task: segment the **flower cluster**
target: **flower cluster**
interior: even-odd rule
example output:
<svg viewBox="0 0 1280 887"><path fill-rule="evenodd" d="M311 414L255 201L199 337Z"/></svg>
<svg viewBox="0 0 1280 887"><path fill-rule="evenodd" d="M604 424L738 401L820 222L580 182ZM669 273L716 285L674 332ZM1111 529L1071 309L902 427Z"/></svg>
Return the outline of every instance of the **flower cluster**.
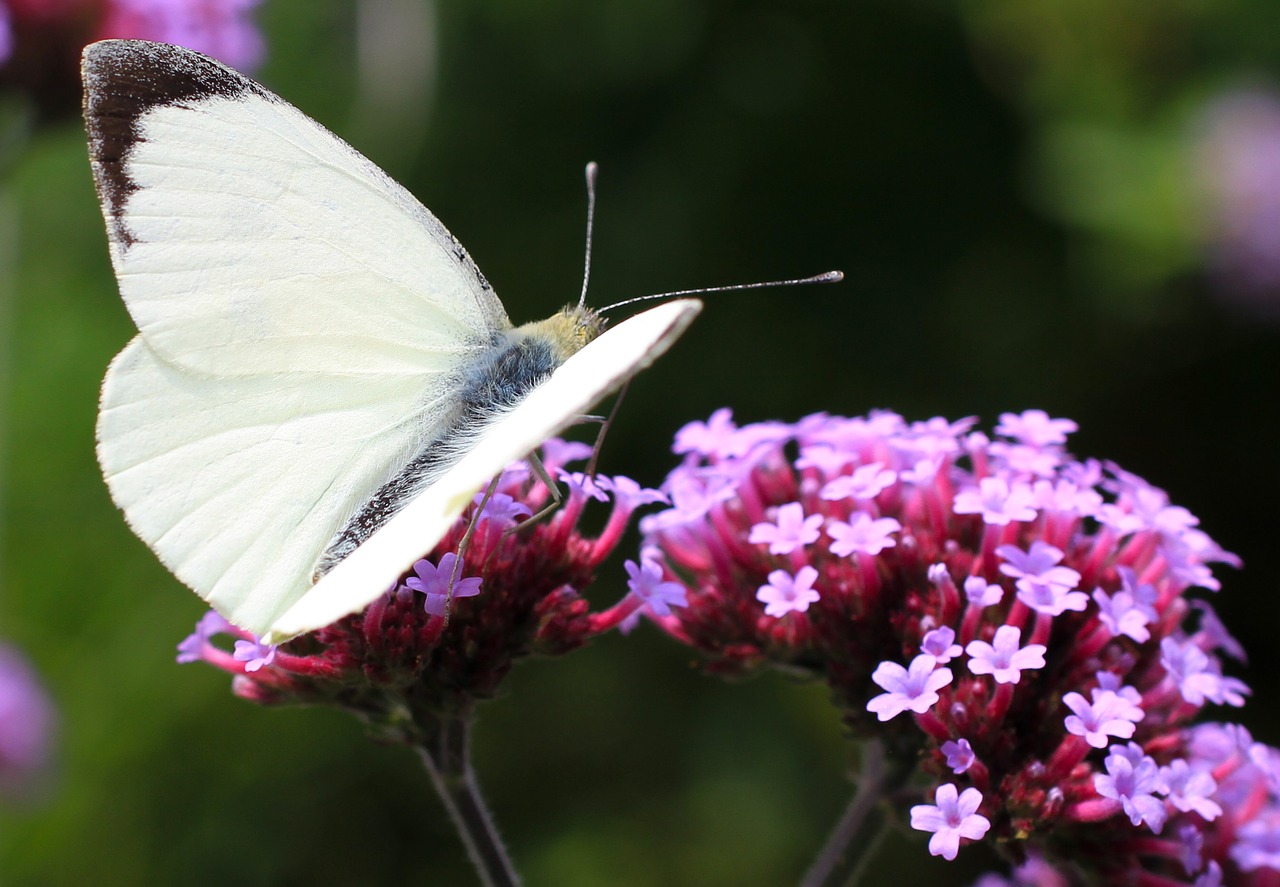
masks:
<svg viewBox="0 0 1280 887"><path fill-rule="evenodd" d="M643 606L661 606L660 592L643 587L606 611L591 613L580 592L593 581L595 570L619 542L636 507L665 498L623 477L590 476L564 470L565 465L590 455L591 447L552 439L543 446L541 462L549 474L558 476L569 492L562 503L546 520L528 521L549 503L550 492L524 462L508 467L489 496L483 492L431 554L365 610L280 645L269 646L210 612L179 646L179 662L205 661L234 675L233 690L240 696L264 704L301 703L338 705L359 715L389 738L410 742L421 741L414 731L433 716L465 714L474 702L491 696L516 659L534 653L555 655L572 651L597 634L619 625ZM611 511L598 535L587 536L578 524L589 501L611 501ZM212 643L217 634L235 638L231 652ZM472 535L459 558L459 546L470 528Z"/></svg>
<svg viewBox="0 0 1280 887"><path fill-rule="evenodd" d="M643 518L642 571L686 590L687 607L647 613L668 634L704 653L713 673L744 673L763 665L803 671L827 682L853 733L887 743L897 761L922 760L934 802L911 809L912 825L933 833L929 851L953 859L963 840L992 839L1016 862L1036 852L1088 883L1204 883L1273 883L1280 873L1280 755L1235 726L1190 724L1205 704L1240 707L1249 689L1223 672L1219 653L1243 655L1207 602L1188 598L1189 588L1219 590L1209 563L1235 564L1165 493L1115 465L1072 459L1063 446L1076 424L1035 411L1002 415L992 440L970 420L911 422L887 411L856 419L814 414L794 424L766 423L737 427L724 409L679 431L674 450L685 458L664 483L672 507Z"/></svg>
<svg viewBox="0 0 1280 887"><path fill-rule="evenodd" d="M0 86L11 86L29 94L44 117L72 113L80 107L79 61L82 48L91 41L110 38L144 39L177 44L203 52L244 71L256 67L264 54L264 42L250 15L261 0L0 0Z"/></svg>

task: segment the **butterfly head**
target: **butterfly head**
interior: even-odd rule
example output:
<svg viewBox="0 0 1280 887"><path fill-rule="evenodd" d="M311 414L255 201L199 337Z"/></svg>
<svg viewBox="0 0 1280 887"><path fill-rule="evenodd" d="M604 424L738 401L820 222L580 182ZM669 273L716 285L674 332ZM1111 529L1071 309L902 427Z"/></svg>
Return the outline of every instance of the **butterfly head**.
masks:
<svg viewBox="0 0 1280 887"><path fill-rule="evenodd" d="M518 329L526 337L535 337L550 344L558 363L579 351L602 333L608 322L598 311L579 305L570 305L545 320L526 324Z"/></svg>

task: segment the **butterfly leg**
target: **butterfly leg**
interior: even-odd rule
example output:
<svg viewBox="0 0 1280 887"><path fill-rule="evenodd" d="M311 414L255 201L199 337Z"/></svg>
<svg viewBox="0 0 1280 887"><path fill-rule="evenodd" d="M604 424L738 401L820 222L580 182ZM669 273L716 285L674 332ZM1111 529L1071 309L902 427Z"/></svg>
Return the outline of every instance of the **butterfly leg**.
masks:
<svg viewBox="0 0 1280 887"><path fill-rule="evenodd" d="M467 528L457 548L456 556L448 583L444 616L446 628L450 617L453 589L461 571L464 559L473 538L480 517L483 513L485 507L496 491L500 478L495 477L487 487L480 502L473 512Z"/></svg>

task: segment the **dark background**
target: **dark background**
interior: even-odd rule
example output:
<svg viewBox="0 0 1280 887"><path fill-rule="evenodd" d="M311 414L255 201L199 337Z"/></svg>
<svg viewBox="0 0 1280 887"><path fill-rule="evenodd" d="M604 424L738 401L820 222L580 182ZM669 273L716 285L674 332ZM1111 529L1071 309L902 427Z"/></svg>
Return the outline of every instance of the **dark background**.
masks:
<svg viewBox="0 0 1280 887"><path fill-rule="evenodd" d="M1280 742L1274 634L1280 312L1275 289L1242 289L1215 269L1213 196L1202 189L1207 108L1237 87L1265 85L1280 66L1280 41L1270 3L954 2L441 2L348 3L267 1L258 15L268 50L258 78L348 140L408 187L465 243L519 324L576 299L582 271L583 163L601 163L592 304L686 287L844 270L843 285L714 296L690 332L633 386L607 446L603 468L656 485L673 462L668 443L679 426L727 404L741 422L887 407L914 419L978 415L989 429L1001 412L1037 407L1080 422L1074 453L1112 459L1164 489L1245 565L1213 600L1252 658L1231 669L1256 689L1245 711L1209 711ZM368 743L356 721L330 710L264 710L230 697L227 676L203 666L176 667L172 650L204 610L130 533L108 499L92 454L93 424L101 372L133 330L115 291L78 121L41 125L0 180L0 272L8 343L0 527L0 633L31 656L61 710L56 770L35 798L0 811L0 884L469 884L468 863L411 753ZM481 709L476 763L514 855L530 884L782 884L796 881L848 800L850 753L822 689L771 676L732 686L699 675L685 651L646 628L556 661L531 661L512 674L505 696ZM882 871L939 884L966 884L992 859L969 847L953 865L928 857L921 835L888 841ZM620 558L591 593L604 606L624 590Z"/></svg>

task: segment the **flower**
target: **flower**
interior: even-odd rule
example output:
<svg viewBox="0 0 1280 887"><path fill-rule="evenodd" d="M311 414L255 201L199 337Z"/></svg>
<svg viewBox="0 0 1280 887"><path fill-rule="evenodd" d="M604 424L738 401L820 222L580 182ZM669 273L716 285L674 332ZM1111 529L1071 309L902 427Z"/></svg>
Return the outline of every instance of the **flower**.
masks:
<svg viewBox="0 0 1280 887"><path fill-rule="evenodd" d="M980 640L971 641L964 650L970 657L969 670L976 675L990 674L998 684L1015 684L1019 682L1022 670L1045 668L1044 654L1046 647L1042 644L1030 644L1024 647L1020 646L1020 629L1010 625L1002 625L995 631L993 644Z"/></svg>
<svg viewBox="0 0 1280 887"><path fill-rule="evenodd" d="M658 564L629 565L632 592L610 609L593 614L579 593L593 581L597 567L618 544L636 507L663 497L625 478L568 476L571 490L558 509L545 520L518 526L517 516L537 513L549 502L549 492L534 473L513 468L502 475L492 496L479 496L437 548L415 563L412 570L365 610L279 645L268 646L214 614L203 617L192 635L179 644L179 662L203 661L234 675L233 688L238 695L263 704L330 703L358 714L386 739L419 744L429 719L464 714L476 701L490 697L516 660L532 653L563 654L616 626L645 606L650 613L668 615L683 602L684 586L664 580ZM610 513L598 535L587 537L578 522L596 494L613 496ZM549 463L561 465L585 454L555 439L543 449ZM233 653L213 643L217 634L232 637ZM458 547L475 519L470 541L460 555Z"/></svg>
<svg viewBox="0 0 1280 887"><path fill-rule="evenodd" d="M50 756L56 714L53 705L32 667L17 649L7 644L0 644L0 792L11 797L30 793L45 770Z"/></svg>
<svg viewBox="0 0 1280 887"><path fill-rule="evenodd" d="M81 90L79 68L81 49L92 41L111 38L144 39L181 45L207 54L231 66L246 71L256 68L264 56L264 41L251 16L262 0L0 0L0 87L14 88L31 97L43 117L65 116L79 110Z"/></svg>
<svg viewBox="0 0 1280 887"><path fill-rule="evenodd" d="M938 690L952 682L953 675L950 669L939 668L935 658L927 654L921 654L913 659L908 668L892 662L882 662L871 676L873 681L887 692L871 699L867 704L867 710L876 714L879 720L886 721L907 710L923 714L935 705L939 698Z"/></svg>
<svg viewBox="0 0 1280 887"><path fill-rule="evenodd" d="M792 612L802 613L808 610L809 605L819 600L821 595L811 587L819 574L812 566L804 566L793 576L784 570L773 570L768 577L768 583L757 590L756 599L765 604L765 616L780 617Z"/></svg>
<svg viewBox="0 0 1280 887"><path fill-rule="evenodd" d="M790 425L736 426L725 411L681 431L683 459L662 484L675 505L641 519L642 550L665 580L682 584L688 605L651 620L674 639L701 652L711 672L734 676L770 666L826 682L852 736L887 745L895 762L921 761L935 802L912 808L912 825L933 832L929 852L952 859L961 839L986 840L1014 861L1037 861L1026 883L1231 883L1243 871L1280 872L1267 829L1280 820L1280 751L1253 741L1241 727L1193 721L1206 705L1242 706L1249 688L1226 673L1218 652L1243 653L1195 589L1218 591L1217 564L1239 565L1161 490L1113 464L1072 458L1064 446L1076 423L1032 410L1003 414L992 438L975 428L975 420L911 422L887 411L860 418L812 415ZM763 524L781 529L783 508L794 526L822 514L823 533L779 550L752 534Z"/></svg>
<svg viewBox="0 0 1280 887"><path fill-rule="evenodd" d="M97 39L112 37L140 38L181 45L212 56L235 68L249 70L259 65L263 54L263 39L249 17L261 0L110 0L98 26Z"/></svg>
<svg viewBox="0 0 1280 887"><path fill-rule="evenodd" d="M982 802L982 793L971 787L958 794L955 784L944 784L938 787L935 796L936 805L918 805L911 808L911 828L934 833L929 842L929 851L932 855L941 856L948 860L954 860L957 856L960 839L979 840L986 834L990 827L989 819L976 812Z"/></svg>
<svg viewBox="0 0 1280 887"><path fill-rule="evenodd" d="M801 503L789 503L778 507L774 522L765 521L755 525L751 530L748 541L754 544L768 544L770 554L786 554L818 540L823 519L822 514L805 515Z"/></svg>
<svg viewBox="0 0 1280 887"><path fill-rule="evenodd" d="M1245 313L1274 321L1280 317L1280 106L1280 96L1273 91L1254 88L1230 90L1212 98L1203 109L1199 142L1194 153L1207 204L1207 237L1212 278L1222 298Z"/></svg>

